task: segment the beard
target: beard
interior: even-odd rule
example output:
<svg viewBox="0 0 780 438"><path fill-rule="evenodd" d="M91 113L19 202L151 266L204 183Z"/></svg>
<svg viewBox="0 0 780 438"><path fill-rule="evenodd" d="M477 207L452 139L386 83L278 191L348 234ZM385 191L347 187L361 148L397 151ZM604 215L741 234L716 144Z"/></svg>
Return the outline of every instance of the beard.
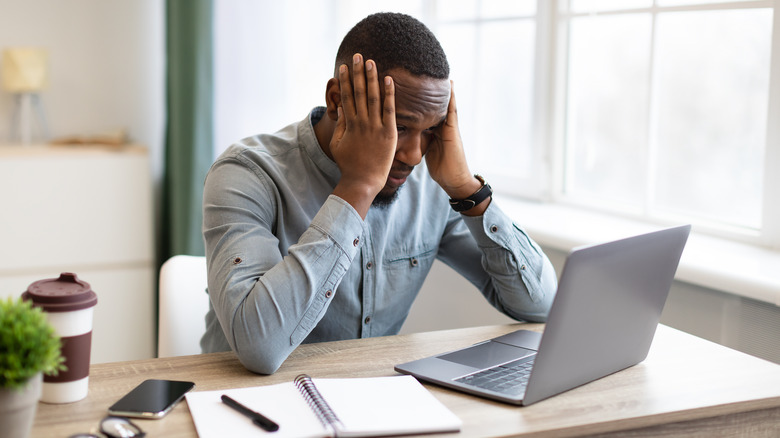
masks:
<svg viewBox="0 0 780 438"><path fill-rule="evenodd" d="M372 202L372 207L377 207L381 209L386 209L398 199L399 193L406 184L405 182L398 186L390 185L390 179L388 176L388 181L383 189L377 194ZM402 175L409 176L414 169L414 166L410 166L400 162L394 163L390 173L390 174L398 176L399 171Z"/></svg>
<svg viewBox="0 0 780 438"><path fill-rule="evenodd" d="M399 193L403 186L401 186L389 193L385 193L381 192L376 196L372 202L372 207L374 207L382 209L386 209L398 199Z"/></svg>

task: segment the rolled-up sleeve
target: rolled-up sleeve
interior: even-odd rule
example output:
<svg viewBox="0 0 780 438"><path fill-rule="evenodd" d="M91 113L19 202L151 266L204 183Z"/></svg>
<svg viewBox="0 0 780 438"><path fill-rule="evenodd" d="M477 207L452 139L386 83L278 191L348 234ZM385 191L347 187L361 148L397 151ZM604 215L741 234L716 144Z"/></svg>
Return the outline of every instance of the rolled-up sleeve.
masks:
<svg viewBox="0 0 780 438"><path fill-rule="evenodd" d="M449 249L442 258L475 284L492 305L509 316L519 320L542 322L546 320L557 288L557 278L552 264L536 242L531 239L523 229L502 212L495 202L491 202L483 215L474 217L459 215L467 231L455 224L444 238L450 242L443 242L443 247ZM482 260L478 266L473 260Z"/></svg>

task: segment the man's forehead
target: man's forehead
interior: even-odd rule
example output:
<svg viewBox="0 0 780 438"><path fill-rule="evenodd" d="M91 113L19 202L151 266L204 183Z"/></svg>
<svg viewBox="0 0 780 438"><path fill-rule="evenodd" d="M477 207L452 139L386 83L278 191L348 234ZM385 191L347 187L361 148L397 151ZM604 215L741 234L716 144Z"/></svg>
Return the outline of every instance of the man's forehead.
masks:
<svg viewBox="0 0 780 438"><path fill-rule="evenodd" d="M442 117L446 115L450 97L450 82L446 79L439 79L423 76L415 76L403 70L394 70L387 73L393 78L395 86L397 118L403 119L418 118L417 114L425 114L427 118L433 116Z"/></svg>
<svg viewBox="0 0 780 438"><path fill-rule="evenodd" d="M451 83L446 79L439 79L422 76L413 76L410 74L395 74L391 73L387 74L392 77L395 85L396 94L402 97L415 97L435 101L449 100Z"/></svg>
<svg viewBox="0 0 780 438"><path fill-rule="evenodd" d="M418 123L427 122L433 126L437 125L446 119L446 106L442 110L428 113L422 116L414 112L410 112L406 111L402 108L397 108L396 113L396 120L399 121L409 123ZM428 120L422 120L424 119L430 119Z"/></svg>

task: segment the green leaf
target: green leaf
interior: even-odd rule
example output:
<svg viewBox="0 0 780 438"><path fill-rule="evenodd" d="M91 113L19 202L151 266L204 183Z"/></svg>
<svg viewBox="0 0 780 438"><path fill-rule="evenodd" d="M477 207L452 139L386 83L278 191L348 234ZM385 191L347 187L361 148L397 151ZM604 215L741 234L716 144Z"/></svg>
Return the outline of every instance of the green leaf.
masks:
<svg viewBox="0 0 780 438"><path fill-rule="evenodd" d="M63 363L64 359L61 354L61 340L41 309L32 306L32 303L21 299L8 298L0 301L0 387L9 388L22 388L30 378L41 372L54 375L66 369Z"/></svg>

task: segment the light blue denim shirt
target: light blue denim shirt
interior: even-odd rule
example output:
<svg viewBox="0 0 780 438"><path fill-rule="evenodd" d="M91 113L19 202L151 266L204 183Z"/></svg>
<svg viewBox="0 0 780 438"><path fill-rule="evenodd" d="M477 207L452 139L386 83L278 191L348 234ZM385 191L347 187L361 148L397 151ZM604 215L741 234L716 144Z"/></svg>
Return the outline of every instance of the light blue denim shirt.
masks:
<svg viewBox="0 0 780 438"><path fill-rule="evenodd" d="M397 334L436 257L472 282L495 308L518 320L545 321L556 289L556 276L548 258L524 231L503 214L493 200L482 217L467 217L451 210L445 192L430 178L424 163L416 167L399 193L397 200L387 208L372 207L364 221L348 203L331 194L341 175L338 166L322 151L312 128L322 116L324 108L315 108L306 119L274 134L253 136L231 146L215 161L206 178L203 205L210 308L206 318L207 330L201 342L204 352L234 350L245 367L257 373L272 374L300 343L326 341Z"/></svg>

